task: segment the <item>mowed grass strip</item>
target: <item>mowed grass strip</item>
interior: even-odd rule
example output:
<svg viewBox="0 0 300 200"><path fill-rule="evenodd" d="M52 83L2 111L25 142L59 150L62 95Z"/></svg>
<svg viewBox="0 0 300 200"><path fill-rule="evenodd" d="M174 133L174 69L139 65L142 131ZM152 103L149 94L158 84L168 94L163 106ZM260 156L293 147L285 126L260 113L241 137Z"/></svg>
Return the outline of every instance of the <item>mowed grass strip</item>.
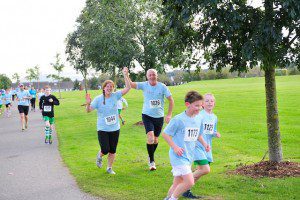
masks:
<svg viewBox="0 0 300 200"><path fill-rule="evenodd" d="M161 138L155 157L158 170L150 172L147 165L146 138L144 128L133 125L141 119L141 115L143 99L142 92L132 89L125 97L129 104L129 108L122 113L126 121L126 125L121 127L121 131L114 168L116 175L109 175L105 172L107 161L105 156L103 169L98 169L95 164L96 155L99 149L96 128L96 111L86 113L85 108L80 106L85 102L85 91L67 92L62 94L63 98L60 106L56 108L56 125L59 138L59 148L64 161L70 170L82 190L105 199L146 200L150 199L157 200L165 197L173 179L168 154L169 148L166 142ZM184 110L184 97L187 91L196 90L203 94L210 92L216 96L216 107L214 111L218 118L218 129L222 137L213 141L213 152L215 161L211 166L211 173L201 179L192 189L195 194L207 196L211 199L300 199L300 178L273 179L269 178L254 179L233 175L227 175L227 171L235 169L237 165L259 162L267 150L267 135L264 78L248 78L242 79L212 80L208 81L192 82L181 86L169 87L175 101L174 116ZM287 77L276 77L280 126L284 159L299 162L300 158L299 146L300 142L300 76L289 76ZM102 91L90 91L92 97L99 95ZM164 108L167 112L168 102Z"/></svg>

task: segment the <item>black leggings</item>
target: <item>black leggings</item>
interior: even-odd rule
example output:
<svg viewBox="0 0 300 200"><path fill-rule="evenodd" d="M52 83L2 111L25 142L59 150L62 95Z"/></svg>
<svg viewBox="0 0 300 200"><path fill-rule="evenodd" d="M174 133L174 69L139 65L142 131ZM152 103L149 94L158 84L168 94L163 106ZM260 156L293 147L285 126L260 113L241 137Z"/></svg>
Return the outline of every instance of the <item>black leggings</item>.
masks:
<svg viewBox="0 0 300 200"><path fill-rule="evenodd" d="M109 132L105 131L98 131L98 139L101 149L102 154L106 155L106 154L110 153L112 154L116 153L117 146L119 137L120 130L116 130L118 131Z"/></svg>
<svg viewBox="0 0 300 200"><path fill-rule="evenodd" d="M34 108L35 110L36 98L31 98L33 99L30 99L31 104L31 108Z"/></svg>

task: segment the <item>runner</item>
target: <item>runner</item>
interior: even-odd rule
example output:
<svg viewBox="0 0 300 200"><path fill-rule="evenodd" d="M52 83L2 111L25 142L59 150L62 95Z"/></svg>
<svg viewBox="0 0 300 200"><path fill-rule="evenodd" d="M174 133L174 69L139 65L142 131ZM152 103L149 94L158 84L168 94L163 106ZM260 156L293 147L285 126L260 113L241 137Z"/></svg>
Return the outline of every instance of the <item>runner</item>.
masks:
<svg viewBox="0 0 300 200"><path fill-rule="evenodd" d="M200 130L200 132L203 137L205 142L211 147L212 147L212 139L215 137L220 138L221 136L219 132L217 132L217 117L213 112L213 110L215 106L215 98L213 94L208 93L204 95L204 110L201 111L200 114L203 118L202 124ZM197 143L194 155L194 163L196 166L196 171L194 171L193 176L194 176L194 180L197 181L203 176L209 173L210 171L210 165L213 161L212 153L212 149L208 152L206 152L204 146L199 142L197 142ZM189 190L182 194L182 196L192 199L199 198L201 197L197 196L196 196Z"/></svg>
<svg viewBox="0 0 300 200"><path fill-rule="evenodd" d="M125 81L126 87L122 90L114 92L114 83L110 80L106 80L103 84L102 89L103 87L103 94L98 96L91 102L91 98L89 94L86 95L86 111L90 112L95 109L97 110L97 116L98 114L97 122L98 140L101 148L97 155L96 165L101 169L102 165L103 156L108 154L108 162L107 173L111 174L115 174L112 168L113 163L116 155L116 151L120 132L120 127L118 115L117 102L123 95L127 94L130 89L130 84L128 75L128 71L127 67L123 67L123 73Z"/></svg>
<svg viewBox="0 0 300 200"><path fill-rule="evenodd" d="M42 88L40 89L39 90L39 91L37 95L38 95L38 101L40 101L40 99L44 94L44 89Z"/></svg>
<svg viewBox="0 0 300 200"><path fill-rule="evenodd" d="M174 101L169 90L166 85L162 83L157 81L157 71L154 69L149 69L146 74L148 81L142 82L131 82L131 87L139 90L143 90L144 102L143 104L142 117L143 122L147 136L147 141L146 145L148 153L149 169L152 170L156 170L156 167L154 158L154 154L157 148L158 144L158 138L161 132L163 126L164 120L164 100L165 96L169 101L168 113L165 119L166 124L167 122L168 124L172 116L172 112L174 104Z"/></svg>
<svg viewBox="0 0 300 200"><path fill-rule="evenodd" d="M28 118L29 106L29 102L31 98L29 91L24 89L24 85L22 84L19 85L20 90L17 94L18 105L18 109L20 114L22 131L23 131L28 128Z"/></svg>
<svg viewBox="0 0 300 200"><path fill-rule="evenodd" d="M45 123L45 143L48 144L52 144L52 133L54 129L54 105L59 105L59 101L55 96L51 94L51 87L49 86L45 86L45 95L43 95L40 99L39 103L39 107L42 113L43 118Z"/></svg>
<svg viewBox="0 0 300 200"><path fill-rule="evenodd" d="M121 114L122 110L126 110L124 109L128 108L128 104L125 98L121 97L120 101L119 99L117 105L119 115L119 119L121 119L122 125L125 125L125 121L122 117ZM123 102L126 106L127 107L123 107Z"/></svg>
<svg viewBox="0 0 300 200"><path fill-rule="evenodd" d="M3 99L5 100L6 110L5 112L7 117L10 117L11 113L11 109L10 111L12 99L12 94L10 90L11 89L6 89L5 94Z"/></svg>
<svg viewBox="0 0 300 200"><path fill-rule="evenodd" d="M37 93L35 89L34 90L34 86L32 86L30 90L29 91L29 92L32 97L30 101L31 105L31 112L33 110L35 113L36 96L36 92Z"/></svg>
<svg viewBox="0 0 300 200"><path fill-rule="evenodd" d="M173 183L168 192L168 194L165 200L177 200L182 193L194 185L194 181L193 174L191 169L191 165L193 161L194 153L195 148L197 140L201 141L206 148L206 150L209 150L209 146L204 141L201 135L199 135L200 129L201 124L203 119L198 113L202 107L203 99L199 93L195 91L191 91L186 94L185 99L185 105L187 108L185 111L175 116L167 126L164 130L162 136L166 141L171 148L170 148L169 152L172 169L173 177L174 175Z"/></svg>
<svg viewBox="0 0 300 200"><path fill-rule="evenodd" d="M2 105L3 105L2 91L0 88L0 115L2 115L3 111Z"/></svg>

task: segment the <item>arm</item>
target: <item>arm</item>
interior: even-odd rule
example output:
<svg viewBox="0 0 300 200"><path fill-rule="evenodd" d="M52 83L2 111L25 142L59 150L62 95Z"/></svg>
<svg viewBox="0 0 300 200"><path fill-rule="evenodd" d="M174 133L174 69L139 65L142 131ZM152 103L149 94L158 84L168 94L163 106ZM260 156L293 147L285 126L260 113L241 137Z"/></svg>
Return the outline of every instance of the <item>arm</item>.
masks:
<svg viewBox="0 0 300 200"><path fill-rule="evenodd" d="M131 88L137 89L137 83L136 82L132 82L129 76L128 77L128 78Z"/></svg>
<svg viewBox="0 0 300 200"><path fill-rule="evenodd" d="M182 156L184 149L178 146L173 142L172 137L166 134L167 133L162 133L162 136L168 144L174 151L178 156Z"/></svg>
<svg viewBox="0 0 300 200"><path fill-rule="evenodd" d="M91 106L91 99L90 94L86 94L86 109L87 113L88 113L94 110Z"/></svg>
<svg viewBox="0 0 300 200"><path fill-rule="evenodd" d="M202 136L203 135L199 135L198 140L205 148L206 152L209 152L210 151L210 147L204 140Z"/></svg>
<svg viewBox="0 0 300 200"><path fill-rule="evenodd" d="M123 98L123 102L125 103L126 107L127 108L128 108L128 104L126 99Z"/></svg>
<svg viewBox="0 0 300 200"><path fill-rule="evenodd" d="M168 113L165 119L165 122L168 123L169 123L170 120L172 116L172 113L174 105L174 101L172 97L173 96L169 96L167 99L169 100L169 104Z"/></svg>
<svg viewBox="0 0 300 200"><path fill-rule="evenodd" d="M53 104L55 105L59 105L60 103L58 99L54 96L53 97Z"/></svg>
<svg viewBox="0 0 300 200"><path fill-rule="evenodd" d="M120 92L122 92L122 96L128 93L131 88L130 80L129 77L128 73L128 69L129 68L125 67L123 69L123 74L126 87Z"/></svg>
<svg viewBox="0 0 300 200"><path fill-rule="evenodd" d="M39 107L41 111L42 109L42 96L39 101Z"/></svg>

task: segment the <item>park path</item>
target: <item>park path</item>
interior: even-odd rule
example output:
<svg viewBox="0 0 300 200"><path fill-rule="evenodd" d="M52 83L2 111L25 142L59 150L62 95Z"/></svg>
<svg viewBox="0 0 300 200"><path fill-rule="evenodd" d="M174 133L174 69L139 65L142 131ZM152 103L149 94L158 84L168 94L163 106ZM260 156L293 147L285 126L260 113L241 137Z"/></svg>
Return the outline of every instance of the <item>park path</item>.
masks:
<svg viewBox="0 0 300 200"><path fill-rule="evenodd" d="M44 124L39 111L29 113L29 128L23 132L21 130L20 122L16 104L14 102L12 109L12 115L8 119L5 115L0 116L0 200L51 200L55 199L60 200L94 200L98 199L80 191L74 179L70 174L67 168L62 161L58 149L58 141L55 133L53 134L54 138L52 145L46 144L44 142L43 126Z"/></svg>

